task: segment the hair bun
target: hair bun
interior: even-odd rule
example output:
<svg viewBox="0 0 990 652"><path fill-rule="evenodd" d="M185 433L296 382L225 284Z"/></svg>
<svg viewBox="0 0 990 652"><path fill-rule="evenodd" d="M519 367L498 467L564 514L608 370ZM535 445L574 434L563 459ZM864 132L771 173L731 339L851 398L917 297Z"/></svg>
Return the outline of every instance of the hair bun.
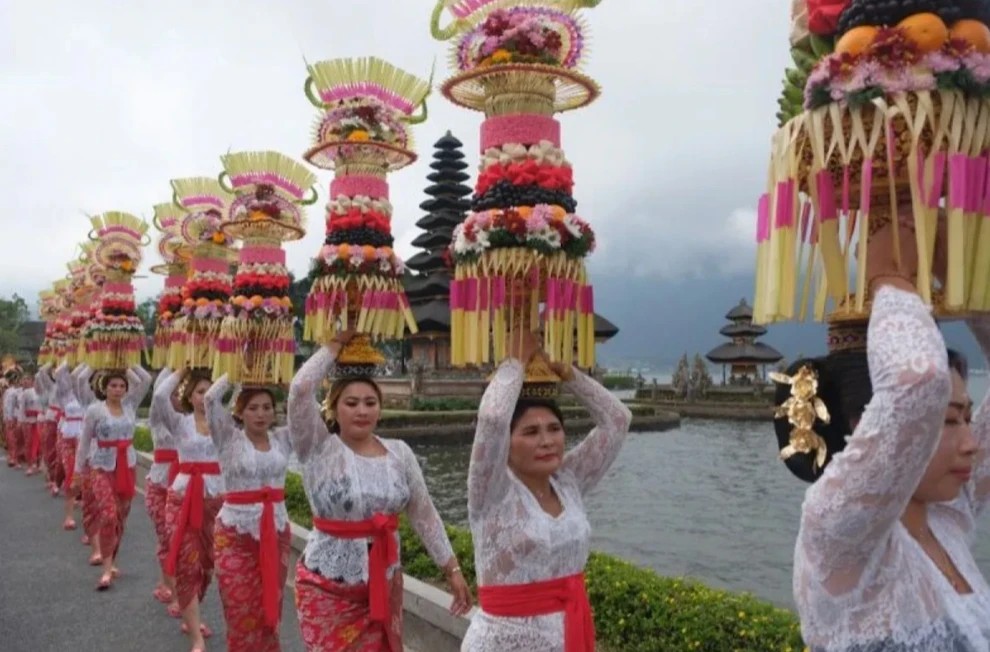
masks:
<svg viewBox="0 0 990 652"><path fill-rule="evenodd" d="M831 458L845 447L845 437L849 434L848 422L843 415L840 406L838 386L830 374L825 360L820 358L801 359L789 366L785 374L774 373L771 377L776 382L774 426L782 459L793 474L806 482L814 482L820 476Z"/></svg>

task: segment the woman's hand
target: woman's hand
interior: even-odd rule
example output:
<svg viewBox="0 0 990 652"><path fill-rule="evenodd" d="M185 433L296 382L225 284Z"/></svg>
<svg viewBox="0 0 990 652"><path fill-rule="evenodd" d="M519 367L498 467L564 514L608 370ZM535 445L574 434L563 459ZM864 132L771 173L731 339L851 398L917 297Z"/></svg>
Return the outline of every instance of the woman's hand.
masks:
<svg viewBox="0 0 990 652"><path fill-rule="evenodd" d="M544 356L550 369L564 382L570 382L574 377L574 367L568 364L561 362L556 362L550 361L548 357L544 354Z"/></svg>
<svg viewBox="0 0 990 652"><path fill-rule="evenodd" d="M516 333L511 334L508 348L510 357L517 359L525 365L528 364L533 357L542 350L542 345L536 333L526 330L520 334Z"/></svg>
<svg viewBox="0 0 990 652"><path fill-rule="evenodd" d="M447 580L450 590L454 597L450 609L451 614L457 616L464 616L469 612L473 604L473 599L469 588L457 563L455 558L453 564L449 564L445 570Z"/></svg>
<svg viewBox="0 0 990 652"><path fill-rule="evenodd" d="M335 357L357 334L355 330L345 330L337 333L331 340L328 346Z"/></svg>

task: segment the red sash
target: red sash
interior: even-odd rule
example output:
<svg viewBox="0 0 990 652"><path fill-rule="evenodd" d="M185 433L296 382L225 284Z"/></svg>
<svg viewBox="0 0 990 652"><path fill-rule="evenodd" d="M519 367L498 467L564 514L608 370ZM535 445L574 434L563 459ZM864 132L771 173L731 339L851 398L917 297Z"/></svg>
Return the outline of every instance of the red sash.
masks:
<svg viewBox="0 0 990 652"><path fill-rule="evenodd" d="M232 505L246 505L263 503L260 525L259 565L262 587L262 598L265 623L273 629L277 627L280 613L279 570L279 545L275 522L275 503L284 501L285 497L284 490L279 488L265 487L257 490L230 492L225 495L225 502Z"/></svg>
<svg viewBox="0 0 990 652"><path fill-rule="evenodd" d="M586 591L583 573L551 580L522 584L478 587L479 606L488 614L501 617L528 617L546 615L559 612L564 612L564 652L595 652L595 632L591 609Z"/></svg>
<svg viewBox="0 0 990 652"><path fill-rule="evenodd" d="M124 440L97 440L98 447L103 449L116 448L115 477L115 492L119 495L125 498L132 498L135 494L135 475L131 470L128 463L128 452L132 445L132 441L128 439Z"/></svg>
<svg viewBox="0 0 990 652"><path fill-rule="evenodd" d="M171 486L179 472L179 464L177 451L173 449L155 449L153 453L153 461L157 464L169 464L168 475L168 482L167 487Z"/></svg>
<svg viewBox="0 0 990 652"><path fill-rule="evenodd" d="M394 534L398 528L398 515L376 514L369 519L361 521L346 521L317 518L313 517L313 524L316 529L331 536L348 539L372 538L372 546L369 552L369 603L371 620L383 623L387 630L390 622L389 590L386 569L398 560L398 548Z"/></svg>
<svg viewBox="0 0 990 652"><path fill-rule="evenodd" d="M168 575L175 577L178 558L185 533L189 528L196 530L202 529L204 515L204 496L205 486L203 475L219 475L221 471L218 462L184 462L179 464L179 472L190 476L184 495L167 558L165 570Z"/></svg>

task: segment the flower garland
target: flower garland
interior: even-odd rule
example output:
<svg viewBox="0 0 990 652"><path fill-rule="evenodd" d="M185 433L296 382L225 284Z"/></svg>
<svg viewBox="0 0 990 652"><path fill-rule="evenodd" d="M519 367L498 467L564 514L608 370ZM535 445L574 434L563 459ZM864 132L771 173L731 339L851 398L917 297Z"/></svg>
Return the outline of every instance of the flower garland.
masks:
<svg viewBox="0 0 990 652"><path fill-rule="evenodd" d="M542 204L532 207L523 206L507 209L495 209L473 213L454 229L453 240L449 249L452 262L459 263L474 261L489 249L523 246L547 255L560 251L570 258L582 258L592 252L595 246L595 236L587 222L557 206Z"/></svg>
<svg viewBox="0 0 990 652"><path fill-rule="evenodd" d="M834 53L820 60L809 76L805 89L805 109L810 110L835 102L841 102L853 107L865 104L876 98L900 92L944 90L959 90L969 96L980 97L990 96L990 54L978 52L971 43L957 39L950 40L941 49L925 54L903 32L903 28L881 28L870 46L862 54Z"/></svg>
<svg viewBox="0 0 990 652"><path fill-rule="evenodd" d="M532 160L539 164L547 163L553 166L566 167L572 166L565 156L563 149L546 140L542 140L538 143L529 146L519 143L507 143L497 147L489 147L482 154L480 168L482 170L496 164L504 165Z"/></svg>
<svg viewBox="0 0 990 652"><path fill-rule="evenodd" d="M158 302L158 320L160 324L168 323L181 309L183 305L182 288L177 286L175 287L166 287Z"/></svg>
<svg viewBox="0 0 990 652"><path fill-rule="evenodd" d="M376 247L369 245L362 246L344 243L339 245L329 244L323 246L315 262L314 271L320 275L335 275L358 274L383 275L391 277L401 276L405 270L405 265L390 246Z"/></svg>
<svg viewBox="0 0 990 652"><path fill-rule="evenodd" d="M580 26L574 18L565 12L544 7L515 7L492 11L485 20L462 38L456 54L457 67L464 72L475 68L514 63L542 64L572 68L576 66L582 56L584 43Z"/></svg>
<svg viewBox="0 0 990 652"><path fill-rule="evenodd" d="M180 315L197 319L212 319L221 318L227 314L226 299L230 296L232 288L232 278L230 274L210 271L202 271L195 274L181 290L182 304Z"/></svg>
<svg viewBox="0 0 990 652"><path fill-rule="evenodd" d="M333 142L348 141L357 143L370 142L382 143L405 149L408 143L408 136L405 125L396 117L395 112L383 104L366 97L355 100L345 100L338 106L325 112L317 128L317 142Z"/></svg>
<svg viewBox="0 0 990 652"><path fill-rule="evenodd" d="M392 204L385 198L375 199L365 195L358 195L351 197L341 195L334 198L327 205L326 209L329 214L340 215L346 215L356 211L363 213L371 212L380 214L391 217L393 211Z"/></svg>
<svg viewBox="0 0 990 652"><path fill-rule="evenodd" d="M223 221L223 217L219 210L211 208L203 211L196 211L183 220L183 236L190 242L198 242L211 243L222 246L230 246L234 243L233 238L224 233L221 228Z"/></svg>

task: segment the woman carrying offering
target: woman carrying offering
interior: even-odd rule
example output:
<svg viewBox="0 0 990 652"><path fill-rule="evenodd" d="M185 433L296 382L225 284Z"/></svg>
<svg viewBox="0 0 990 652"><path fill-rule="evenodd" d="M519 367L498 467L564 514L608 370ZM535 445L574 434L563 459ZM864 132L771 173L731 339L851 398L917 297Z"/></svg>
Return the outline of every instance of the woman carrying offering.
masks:
<svg viewBox="0 0 990 652"><path fill-rule="evenodd" d="M83 544L91 547L90 565L98 566L102 564L102 555L100 547L99 526L99 510L93 489L92 474L88 461L91 453L92 441L85 450L77 443L76 460L82 459L82 470L79 492L82 500ZM72 375L75 382L76 395L84 412L97 400L96 393L102 378L102 372L94 373L90 367L84 363L73 369ZM79 474L73 468L74 483Z"/></svg>
<svg viewBox="0 0 990 652"><path fill-rule="evenodd" d="M977 518L990 500L990 410L985 399L971 423L972 404L966 390L966 365L961 356L948 350L929 309L915 291L917 259L911 226L888 224L871 236L867 255L872 307L867 328L860 328L863 344L857 350L832 348L828 358L795 362L788 377L779 376L777 434L789 469L812 483L805 496L794 562L794 588L804 639L813 652L876 650L986 652L990 649L990 590L971 551ZM985 354L990 354L990 323L983 317L970 321L970 327ZM812 429L798 417L805 406L814 406L817 416ZM900 267L895 261L891 228L899 228ZM818 441L828 445L811 451L794 446L795 441ZM832 332L829 344L852 341L849 333Z"/></svg>
<svg viewBox="0 0 990 652"><path fill-rule="evenodd" d="M215 541L218 584L227 627L227 643L229 652L280 652L279 631L284 587L287 579L291 539L289 520L284 501L284 486L291 450L288 427L275 428L275 399L272 391L264 387L246 387L236 394L232 414L222 405L222 399L230 386L225 374L206 393L206 412L212 437L218 449L226 490L224 505L218 514Z"/></svg>
<svg viewBox="0 0 990 652"><path fill-rule="evenodd" d="M297 373L291 384L288 402L289 427L295 453L303 467L303 483L315 518L308 543L296 569L296 603L304 644L310 651L402 652L402 575L399 560L398 514L404 511L434 560L444 570L455 597L450 611L461 616L470 608L471 598L442 522L430 498L418 462L408 445L401 441L382 439L374 434L381 411L381 391L369 376L336 379L327 397L327 422L323 420L315 391L351 334L341 334L335 341L312 356Z"/></svg>
<svg viewBox="0 0 990 652"><path fill-rule="evenodd" d="M178 474L179 467L176 437L169 428L170 420L182 410L177 389L169 397L169 410L162 409L162 401L152 400L148 420L153 446L153 462L145 481L145 504L157 538L156 558L160 569L160 577L153 594L158 601L168 606L169 615L176 618L181 617L181 611L175 599L174 578L165 573L165 564L170 544L169 529L166 520L167 492ZM155 397L161 385L172 373L171 369L163 368L156 378L153 390Z"/></svg>
<svg viewBox="0 0 990 652"><path fill-rule="evenodd" d="M589 554L590 527L584 510L583 497L600 482L617 457L631 424L631 413L619 399L588 376L562 364L548 364L591 414L596 426L580 444L566 454L562 413L552 400L520 398L524 388L525 367L536 355L543 355L535 335L526 332L510 358L502 362L482 398L468 476L469 519L475 547L480 609L474 616L461 648L466 652L582 652L594 650L594 627L582 573Z"/></svg>
<svg viewBox="0 0 990 652"><path fill-rule="evenodd" d="M151 377L141 366L135 366L126 372L110 371L103 374L96 396L98 401L88 406L78 447L88 455L77 454L74 472L73 489L80 489L87 461L91 472L93 493L98 514L97 519L103 570L97 589L107 590L118 573L115 562L135 491L135 475L136 455L133 448L133 437L136 424L136 410L151 385Z"/></svg>
<svg viewBox="0 0 990 652"><path fill-rule="evenodd" d="M182 631L190 637L193 651L205 650L205 639L213 634L201 620L199 606L211 581L214 567L214 523L223 501L224 486L216 447L211 437L205 409L205 396L211 384L208 371L198 370L185 371L181 370L172 373L160 383L153 396L153 406L163 417L164 423L177 442L179 469L167 495L166 516L170 541L165 563L165 574L174 578L175 596L183 618ZM171 397L178 387L182 412L175 411Z"/></svg>
<svg viewBox="0 0 990 652"><path fill-rule="evenodd" d="M55 401L62 411L62 415L57 421L57 447L61 468L65 471L61 488L64 493L64 511L63 530L76 530L75 505L79 492L73 490L78 441L82 431L85 412L75 395L73 377L66 363L62 363L55 371L55 386L54 391Z"/></svg>

